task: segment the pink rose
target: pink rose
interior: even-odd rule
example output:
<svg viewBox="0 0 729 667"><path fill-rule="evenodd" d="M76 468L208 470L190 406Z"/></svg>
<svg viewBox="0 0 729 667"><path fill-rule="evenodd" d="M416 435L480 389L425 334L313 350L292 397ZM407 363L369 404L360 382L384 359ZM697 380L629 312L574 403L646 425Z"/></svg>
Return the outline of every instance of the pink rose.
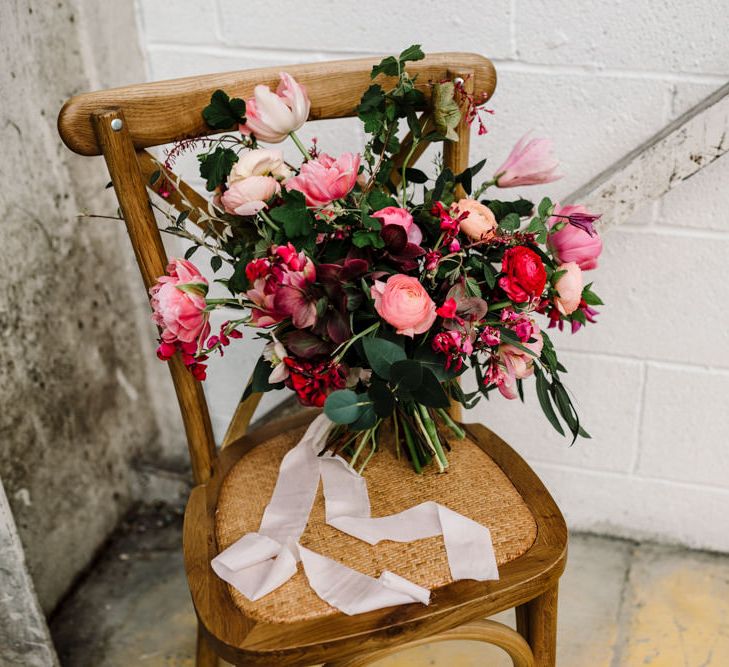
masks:
<svg viewBox="0 0 729 667"><path fill-rule="evenodd" d="M468 215L460 221L460 229L467 237L473 241L486 240L491 238L495 235L495 231L497 227L497 222L493 213L488 207L475 200L464 198L455 203L451 207L452 217L457 218L464 213Z"/></svg>
<svg viewBox="0 0 729 667"><path fill-rule="evenodd" d="M289 179L286 184L286 189L300 191L305 196L307 205L313 207L322 207L335 200L345 197L355 185L360 164L360 154L344 153L336 160L323 152L317 159L307 161L301 167L300 174Z"/></svg>
<svg viewBox="0 0 729 667"><path fill-rule="evenodd" d="M371 289L374 298L376 311L387 322L396 328L397 333L412 337L416 334L422 334L429 330L436 318L436 306L418 279L401 274L397 274L389 277L386 283L376 280Z"/></svg>
<svg viewBox="0 0 729 667"><path fill-rule="evenodd" d="M582 275L582 271L576 262L568 262L560 265L557 270L566 272L558 278L554 286L557 293L554 298L555 307L564 315L568 315L574 312L579 306L582 296L583 282Z"/></svg>
<svg viewBox="0 0 729 667"><path fill-rule="evenodd" d="M405 209L393 206L389 206L372 213L371 216L379 220L383 226L392 225L396 225L404 228L407 235L407 241L419 246L422 241L422 233L419 227L414 223L412 215Z"/></svg>
<svg viewBox="0 0 729 667"><path fill-rule="evenodd" d="M153 311L152 319L162 329L161 338L166 350L177 342L190 343L197 341L201 335L207 336L208 327L208 316L205 311L206 303L205 296L208 290L208 282L190 261L174 258L167 267L167 275L159 278L157 283L149 290L151 304Z"/></svg>
<svg viewBox="0 0 729 667"><path fill-rule="evenodd" d="M243 216L252 216L267 207L267 201L280 192L280 186L277 180L270 176L250 176L244 179L229 182L228 187L219 199L227 213Z"/></svg>
<svg viewBox="0 0 729 667"><path fill-rule="evenodd" d="M548 183L560 179L561 175L555 173L559 165L558 160L552 156L552 141L548 139L537 138L528 140L528 132L516 144L505 162L495 171L493 176L497 186L501 188Z"/></svg>
<svg viewBox="0 0 729 667"><path fill-rule="evenodd" d="M583 229L568 222L566 218L556 216L568 216L576 213L589 214L584 206L578 205L574 206L555 206L554 217L550 217L548 223L551 228L560 223L564 225L559 231L550 232L548 236L548 245L554 254L556 260L563 263L576 262L582 270L589 270L597 268L598 264L597 260L603 249L602 241L596 232L592 235Z"/></svg>
<svg viewBox="0 0 729 667"><path fill-rule="evenodd" d="M254 97L246 101L246 123L239 126L239 130L246 135L252 134L259 140L271 143L278 143L282 141L292 132L296 131L304 124L308 117L310 109L310 102L304 87L297 83L289 74L282 72L280 76L281 81L275 93L271 91L269 87L264 85L257 85L254 90Z"/></svg>

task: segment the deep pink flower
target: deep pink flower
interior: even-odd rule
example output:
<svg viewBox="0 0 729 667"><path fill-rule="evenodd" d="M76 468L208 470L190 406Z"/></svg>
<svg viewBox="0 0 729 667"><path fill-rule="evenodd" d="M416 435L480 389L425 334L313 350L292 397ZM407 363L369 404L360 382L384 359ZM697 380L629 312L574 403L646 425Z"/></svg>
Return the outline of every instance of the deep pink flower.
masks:
<svg viewBox="0 0 729 667"><path fill-rule="evenodd" d="M573 206L555 207L553 215L548 222L551 229L561 223L565 223L559 231L550 231L547 242L557 261L562 263L571 262L576 262L582 270L589 270L597 268L598 264L597 260L603 250L603 244L597 232L590 233L581 226L569 223L572 217L578 214L590 215L584 207L580 205Z"/></svg>
<svg viewBox="0 0 729 667"><path fill-rule="evenodd" d="M412 215L405 209L393 206L389 206L372 213L371 217L378 219L383 226L390 225L396 225L404 228L407 234L407 241L416 245L420 245L422 241L422 233L419 227L414 223Z"/></svg>
<svg viewBox="0 0 729 667"><path fill-rule="evenodd" d="M285 185L286 189L300 191L305 196L307 205L313 207L322 207L335 200L345 197L352 189L356 182L361 159L359 154L344 153L336 160L323 152L317 159L306 162L302 165L299 175L290 178Z"/></svg>
<svg viewBox="0 0 729 667"><path fill-rule="evenodd" d="M196 342L207 328L208 315L205 311L206 303L205 296L208 290L208 282L190 261L174 258L167 267L167 275L159 278L157 283L149 290L151 304L153 311L152 320L162 329L161 338L163 342L173 344L177 341L187 343Z"/></svg>
<svg viewBox="0 0 729 667"><path fill-rule="evenodd" d="M529 140L527 132L516 144L505 162L495 171L493 176L497 186L503 188L548 183L559 179L562 175L555 173L560 163L552 155L553 142L548 139L537 138Z"/></svg>
<svg viewBox="0 0 729 667"><path fill-rule="evenodd" d="M436 313L441 317L445 319L452 319L456 317L457 309L457 303L454 298L450 298L445 301L443 305L436 309Z"/></svg>
<svg viewBox="0 0 729 667"><path fill-rule="evenodd" d="M304 124L308 117L310 109L310 102L304 87L297 82L288 74L284 72L279 74L281 80L275 93L271 91L269 87L264 85L257 85L254 90L254 97L246 101L246 123L239 126L239 130L246 135L252 134L261 141L272 143L278 143L284 140L288 134L297 130Z"/></svg>

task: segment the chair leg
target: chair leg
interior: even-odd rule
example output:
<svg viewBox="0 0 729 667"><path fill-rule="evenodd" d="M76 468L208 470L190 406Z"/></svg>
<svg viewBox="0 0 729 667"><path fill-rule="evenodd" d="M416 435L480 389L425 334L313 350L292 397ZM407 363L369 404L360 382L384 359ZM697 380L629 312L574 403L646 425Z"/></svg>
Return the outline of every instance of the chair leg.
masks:
<svg viewBox="0 0 729 667"><path fill-rule="evenodd" d="M516 614L517 630L526 640L530 646L534 655L534 662L536 667L555 667L556 663L557 618L558 610L558 586L556 585L529 602L516 607Z"/></svg>
<svg viewBox="0 0 729 667"><path fill-rule="evenodd" d="M196 667L218 667L219 663L219 659L212 647L200 624L198 621L198 626L196 652L196 659L195 663Z"/></svg>

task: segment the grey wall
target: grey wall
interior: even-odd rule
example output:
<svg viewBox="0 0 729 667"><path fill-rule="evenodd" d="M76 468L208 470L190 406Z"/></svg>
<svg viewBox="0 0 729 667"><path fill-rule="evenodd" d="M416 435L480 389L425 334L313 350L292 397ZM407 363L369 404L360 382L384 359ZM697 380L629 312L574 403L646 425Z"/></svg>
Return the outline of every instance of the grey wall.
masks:
<svg viewBox="0 0 729 667"><path fill-rule="evenodd" d="M142 287L121 222L77 220L81 209L110 212L116 205L103 187L107 177L102 161L72 155L61 143L56 131L56 116L65 98L84 90L144 80L145 76L131 2L95 3L90 0L57 1L3 0L0 6L0 256L3 278L0 283L0 477L9 497L41 604L47 612L53 607L75 576L87 565L131 500L131 461L160 453L158 426L150 399L146 362L151 352L151 333Z"/></svg>

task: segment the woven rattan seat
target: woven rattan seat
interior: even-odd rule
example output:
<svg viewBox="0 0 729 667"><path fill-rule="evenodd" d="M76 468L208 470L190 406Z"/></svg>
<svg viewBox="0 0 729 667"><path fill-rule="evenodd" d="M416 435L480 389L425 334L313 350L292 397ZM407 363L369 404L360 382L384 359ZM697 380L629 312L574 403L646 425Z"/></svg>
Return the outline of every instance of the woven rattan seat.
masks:
<svg viewBox="0 0 729 667"><path fill-rule="evenodd" d="M504 473L492 459L470 439L453 442L448 473L440 475L432 465L423 475L416 475L407 460L396 458L393 442L386 436L381 438L380 449L370 461L364 473L368 483L373 516L382 516L401 511L426 500L434 500L487 526L491 532L498 565L519 557L531 547L536 537L536 523L527 505ZM405 544L388 541L372 546L325 524L323 494L320 486L310 520L301 541L304 546L371 576L378 576L385 568L431 590L452 583L442 537L434 537ZM266 504L271 497L282 458L303 434L303 428L277 436L255 447L233 466L222 484L215 519L215 530L219 549L225 549L245 533L257 530ZM252 602L233 588L229 587L235 605L248 617L267 623L288 623L335 615L337 611L319 598L309 586L299 565L299 572L284 585L258 601Z"/></svg>

